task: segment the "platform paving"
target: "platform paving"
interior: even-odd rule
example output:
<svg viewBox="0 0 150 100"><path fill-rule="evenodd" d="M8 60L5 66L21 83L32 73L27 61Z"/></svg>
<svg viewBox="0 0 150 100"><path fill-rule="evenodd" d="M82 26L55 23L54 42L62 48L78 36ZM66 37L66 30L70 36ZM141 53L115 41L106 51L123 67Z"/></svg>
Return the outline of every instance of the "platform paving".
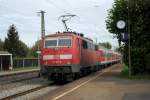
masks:
<svg viewBox="0 0 150 100"><path fill-rule="evenodd" d="M150 80L135 80L123 79L119 78L119 73L121 72L122 68L120 64L118 65L112 66L111 69L106 71L102 74L95 78L93 79L95 80L90 81L83 85L80 84L82 84L86 81L103 72L98 72L88 76L80 79L68 84L61 87L60 88L48 93L49 94L42 96L43 97L37 99L42 100L40 99L46 100L150 100ZM80 85L82 86L79 86Z"/></svg>

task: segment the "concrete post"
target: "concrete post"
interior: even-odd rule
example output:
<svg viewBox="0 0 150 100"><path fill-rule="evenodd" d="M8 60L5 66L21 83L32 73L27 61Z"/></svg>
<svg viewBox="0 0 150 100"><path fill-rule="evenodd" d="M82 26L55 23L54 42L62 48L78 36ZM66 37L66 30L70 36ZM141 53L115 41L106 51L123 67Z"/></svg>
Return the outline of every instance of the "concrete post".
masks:
<svg viewBox="0 0 150 100"><path fill-rule="evenodd" d="M10 63L12 70L13 68L13 63L12 54L10 57Z"/></svg>

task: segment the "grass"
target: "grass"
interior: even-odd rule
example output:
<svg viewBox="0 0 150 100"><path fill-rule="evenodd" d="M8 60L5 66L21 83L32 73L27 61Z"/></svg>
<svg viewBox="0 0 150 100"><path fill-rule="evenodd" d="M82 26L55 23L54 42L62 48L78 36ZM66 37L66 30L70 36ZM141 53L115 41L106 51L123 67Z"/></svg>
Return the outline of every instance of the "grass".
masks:
<svg viewBox="0 0 150 100"><path fill-rule="evenodd" d="M135 75L129 76L129 70L127 65L123 64L123 68L120 74L120 77L123 78L128 79L135 80L138 79L136 80L146 79L150 80L150 75Z"/></svg>
<svg viewBox="0 0 150 100"><path fill-rule="evenodd" d="M15 68L11 71L18 71L27 70L38 69L38 67L36 66L32 67L23 67Z"/></svg>
<svg viewBox="0 0 150 100"><path fill-rule="evenodd" d="M123 68L120 74L121 77L128 78L129 76L129 72L128 65L127 67L124 63L123 65Z"/></svg>

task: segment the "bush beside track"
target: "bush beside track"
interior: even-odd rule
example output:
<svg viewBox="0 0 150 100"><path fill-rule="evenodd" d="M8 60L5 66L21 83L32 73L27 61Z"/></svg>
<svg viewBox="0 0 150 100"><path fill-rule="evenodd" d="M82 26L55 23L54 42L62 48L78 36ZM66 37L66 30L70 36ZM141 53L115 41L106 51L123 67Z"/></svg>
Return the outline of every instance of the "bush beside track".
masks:
<svg viewBox="0 0 150 100"><path fill-rule="evenodd" d="M149 80L150 79L150 75L141 75L141 74L129 76L129 69L127 65L123 64L122 66L123 68L121 72L119 77L121 78L130 79L134 79L132 80L137 79L148 79Z"/></svg>

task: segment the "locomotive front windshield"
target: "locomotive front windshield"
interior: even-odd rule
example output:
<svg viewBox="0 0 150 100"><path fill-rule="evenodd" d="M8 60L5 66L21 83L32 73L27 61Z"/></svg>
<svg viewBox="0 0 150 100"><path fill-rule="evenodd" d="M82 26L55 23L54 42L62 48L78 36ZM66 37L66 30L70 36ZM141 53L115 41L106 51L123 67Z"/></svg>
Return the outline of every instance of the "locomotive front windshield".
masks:
<svg viewBox="0 0 150 100"><path fill-rule="evenodd" d="M55 47L70 47L72 45L72 41L71 37L59 37L55 38L53 37L49 37L45 39L45 46L46 48Z"/></svg>
<svg viewBox="0 0 150 100"><path fill-rule="evenodd" d="M63 38L65 39L61 38L60 38L58 42L58 46L71 46L71 39L67 39Z"/></svg>

